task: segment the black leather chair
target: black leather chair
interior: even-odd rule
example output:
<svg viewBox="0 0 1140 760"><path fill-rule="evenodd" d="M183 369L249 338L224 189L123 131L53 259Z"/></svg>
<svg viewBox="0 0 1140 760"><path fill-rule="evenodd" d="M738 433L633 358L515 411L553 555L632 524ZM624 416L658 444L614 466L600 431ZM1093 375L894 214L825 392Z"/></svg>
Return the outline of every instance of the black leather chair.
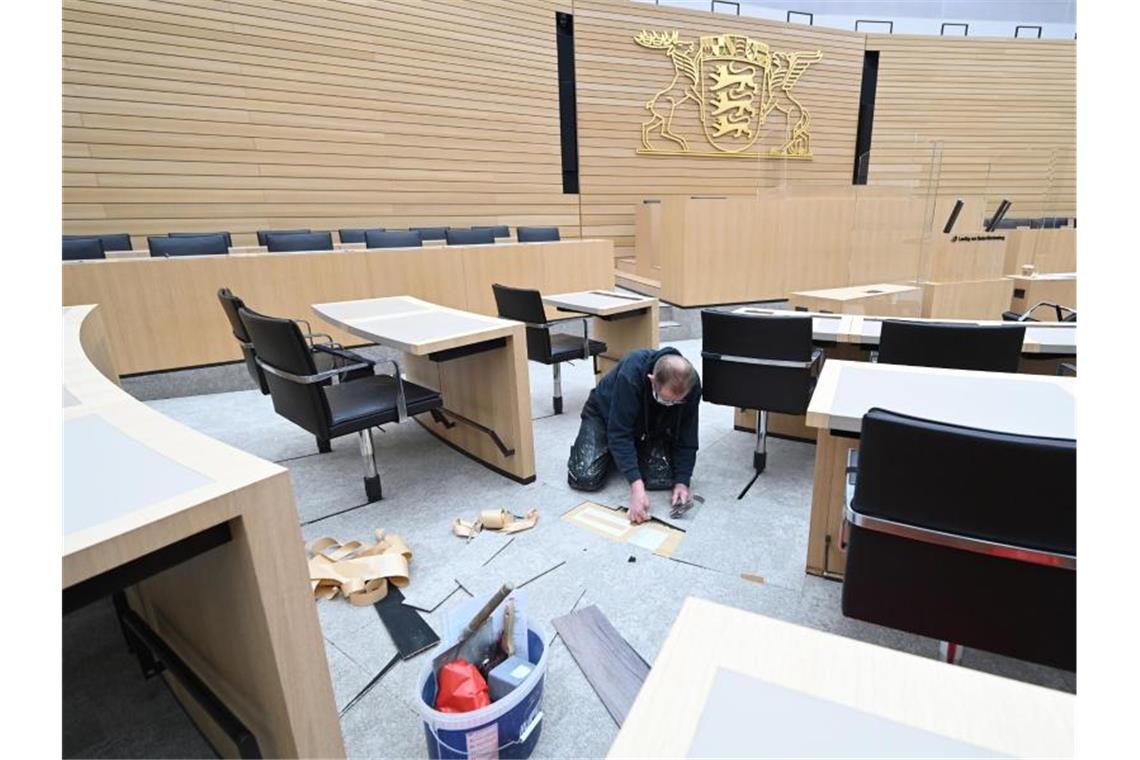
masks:
<svg viewBox="0 0 1140 760"><path fill-rule="evenodd" d="M509 226L505 225L499 225L497 226L473 226L472 229L477 230L486 229L490 229L495 238L505 238L510 236Z"/></svg>
<svg viewBox="0 0 1140 760"><path fill-rule="evenodd" d="M409 227L409 231L420 233L421 240L445 240L447 231L450 227Z"/></svg>
<svg viewBox="0 0 1140 760"><path fill-rule="evenodd" d="M339 229L339 238L341 243L366 243L366 235L367 231L382 232L386 229L377 227L376 228L360 229Z"/></svg>
<svg viewBox="0 0 1140 760"><path fill-rule="evenodd" d="M759 475L766 467L767 412L777 412L796 415L805 414L813 391L823 355L821 350L814 348L812 340L812 318L808 316L775 316L735 314L706 308L702 313L702 392L704 401L758 411L753 467Z"/></svg>
<svg viewBox="0 0 1140 760"><path fill-rule="evenodd" d="M517 229L517 238L518 242L539 242L556 241L560 240L559 227L527 227L519 226Z"/></svg>
<svg viewBox="0 0 1140 760"><path fill-rule="evenodd" d="M448 245L492 244L496 241L491 228L474 229L448 228L446 231L446 241Z"/></svg>
<svg viewBox="0 0 1140 760"><path fill-rule="evenodd" d="M420 233L416 231L399 231L395 230L381 231L367 230L365 237L366 247L370 249L379 248L422 247L422 239Z"/></svg>
<svg viewBox="0 0 1140 760"><path fill-rule="evenodd" d="M580 336L551 332L551 323L547 321L544 305L539 291L492 284L499 317L526 323L528 359L552 366L554 387L553 394L554 414L562 414L563 402L561 387L561 362L593 357L606 352L606 343L588 338L588 318L581 318L584 333Z"/></svg>
<svg viewBox="0 0 1140 760"><path fill-rule="evenodd" d="M308 233L270 233L266 235L266 245L269 252L314 251L333 251L332 236L330 232L310 232Z"/></svg>
<svg viewBox="0 0 1140 760"><path fill-rule="evenodd" d="M287 234L308 233L312 231L309 229L291 229L287 230L258 230L256 234L259 247L260 246L267 246L267 235L272 234Z"/></svg>
<svg viewBox="0 0 1140 760"><path fill-rule="evenodd" d="M841 610L846 616L934 638L1069 670L1076 670L1076 441L1024 436L960 427L872 408L863 419L853 487L848 484L846 561Z"/></svg>
<svg viewBox="0 0 1140 760"><path fill-rule="evenodd" d="M152 236L148 237L148 246L151 257L174 256L207 255L228 254L228 246L224 234L204 235L188 237L170 237Z"/></svg>
<svg viewBox="0 0 1140 760"><path fill-rule="evenodd" d="M85 240L96 239L100 241L104 252L127 250L132 250L133 246L131 240L130 235L126 233L121 233L117 234L95 235L64 235L62 240Z"/></svg>
<svg viewBox="0 0 1140 760"><path fill-rule="evenodd" d="M62 261L68 261L98 259L106 259L102 241L98 238L66 239L62 240Z"/></svg>
<svg viewBox="0 0 1140 760"><path fill-rule="evenodd" d="M1077 368L1075 363L1062 362L1058 364L1057 373L1058 376L1064 376L1077 377Z"/></svg>
<svg viewBox="0 0 1140 760"><path fill-rule="evenodd" d="M169 232L167 236L172 238L179 237L185 238L188 237L197 237L217 235L222 235L225 239L227 247L231 247L233 246L231 233L227 231L221 232Z"/></svg>
<svg viewBox="0 0 1140 760"><path fill-rule="evenodd" d="M305 325L304 335L309 344L317 371L322 372L353 366L366 365L362 368L345 370L336 377L343 382L373 375L374 362L337 344L329 335L322 333L313 333L308 322L304 320L294 320ZM227 288L220 288L217 295L231 327L231 332L240 345L247 371L264 396L270 393L264 372L256 363L256 355L248 332L240 316L241 309L247 308L242 299L234 294ZM329 440L317 438L318 452L325 453L331 450ZM318 342L317 338L325 338L324 342Z"/></svg>
<svg viewBox="0 0 1140 760"><path fill-rule="evenodd" d="M878 363L999 372L1017 372L1024 338L1025 326L1009 325L984 326L943 323L926 323L895 320L883 320L877 359Z"/></svg>
<svg viewBox="0 0 1140 760"><path fill-rule="evenodd" d="M1052 307L1055 311L1056 321L1061 322L1077 322L1077 313L1075 309L1059 305L1055 303L1042 301L1035 304L1023 313L1020 314L1014 311L1007 311L1003 312L1002 317L1003 321L1020 322L1039 322L1040 320L1032 316L1033 312L1042 307Z"/></svg>
<svg viewBox="0 0 1140 760"><path fill-rule="evenodd" d="M363 369L365 365L354 365L338 370L318 371L312 353L296 322L258 314L244 307L238 312L252 340L256 363L264 372L276 412L316 436L318 440L327 440L354 433L358 433L365 466L364 484L368 502L382 499L382 490L373 447L371 428L388 423L399 423L408 417L440 408L443 400L438 392L402 379L398 362L393 361L394 375L375 375L330 385L325 383L345 370Z"/></svg>

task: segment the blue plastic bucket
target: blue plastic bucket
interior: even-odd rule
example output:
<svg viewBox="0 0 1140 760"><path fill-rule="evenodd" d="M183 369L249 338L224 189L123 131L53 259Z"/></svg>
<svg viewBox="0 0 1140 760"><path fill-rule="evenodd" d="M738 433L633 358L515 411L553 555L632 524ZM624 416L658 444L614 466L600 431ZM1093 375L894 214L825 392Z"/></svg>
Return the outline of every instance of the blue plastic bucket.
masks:
<svg viewBox="0 0 1140 760"><path fill-rule="evenodd" d="M527 658L535 667L525 680L505 697L481 709L465 713L443 713L434 709L437 692L436 677L429 658L417 683L418 705L423 720L429 758L481 758L479 757L528 758L536 745L541 732L542 703L547 657L542 633L529 625Z"/></svg>

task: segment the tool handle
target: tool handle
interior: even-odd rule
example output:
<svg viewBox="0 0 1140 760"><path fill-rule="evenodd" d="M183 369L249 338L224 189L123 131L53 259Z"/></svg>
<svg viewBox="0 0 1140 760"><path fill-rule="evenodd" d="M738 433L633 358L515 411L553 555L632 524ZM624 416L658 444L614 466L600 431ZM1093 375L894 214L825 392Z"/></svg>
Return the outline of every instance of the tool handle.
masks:
<svg viewBox="0 0 1140 760"><path fill-rule="evenodd" d="M461 640L465 640L475 633L490 616L498 606L514 589L513 583L507 581L495 594L471 621L464 631Z"/></svg>

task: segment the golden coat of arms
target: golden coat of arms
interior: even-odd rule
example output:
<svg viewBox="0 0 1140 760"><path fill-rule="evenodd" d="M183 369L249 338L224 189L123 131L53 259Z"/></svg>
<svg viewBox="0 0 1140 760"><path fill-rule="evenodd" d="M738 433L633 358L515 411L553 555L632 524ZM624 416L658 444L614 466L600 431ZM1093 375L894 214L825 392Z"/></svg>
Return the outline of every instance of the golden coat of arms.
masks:
<svg viewBox="0 0 1140 760"><path fill-rule="evenodd" d="M700 37L697 42L679 39L679 32L657 32L641 31L633 40L642 47L663 51L673 64L674 73L669 85L655 94L645 105L651 116L642 126L641 146L636 152L644 154L676 154L789 158L811 158L810 114L792 94L793 89L810 65L822 59L822 51L772 52L765 43L743 35L726 34ZM693 148L684 130L677 127L678 112L688 102L696 107L701 130L712 151ZM784 129L776 144L752 150L763 134L773 111L783 115Z"/></svg>

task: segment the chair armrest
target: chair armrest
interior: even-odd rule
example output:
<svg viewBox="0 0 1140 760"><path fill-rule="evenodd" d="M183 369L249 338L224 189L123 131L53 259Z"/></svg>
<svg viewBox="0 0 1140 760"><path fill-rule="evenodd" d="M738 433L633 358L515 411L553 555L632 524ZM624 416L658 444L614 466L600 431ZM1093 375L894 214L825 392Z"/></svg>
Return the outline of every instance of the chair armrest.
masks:
<svg viewBox="0 0 1140 760"><path fill-rule="evenodd" d="M402 376L402 371L399 362L395 359L389 359L394 368L394 374L397 384L397 423L401 422L408 417L406 402L406 396Z"/></svg>
<svg viewBox="0 0 1140 760"><path fill-rule="evenodd" d="M822 349L813 349L810 367L810 375L817 378L821 370L824 358L824 353Z"/></svg>
<svg viewBox="0 0 1140 760"><path fill-rule="evenodd" d="M292 321L299 324L303 324L306 328L302 331L304 336L308 341L311 347L315 347L316 344L314 338L319 337L325 338L327 343L333 346L340 347L329 334L321 332L313 332L309 321L302 318L294 318Z"/></svg>
<svg viewBox="0 0 1140 760"><path fill-rule="evenodd" d="M588 333L589 325L588 323L589 317L582 317L581 320L583 327L582 345L583 355L583 359L589 359L590 355L590 350Z"/></svg>
<svg viewBox="0 0 1140 760"><path fill-rule="evenodd" d="M345 372L361 369L371 368L373 364L361 362L308 375L297 375L275 367L267 363L258 356L254 356L258 366L268 373L295 383L305 385L324 382Z"/></svg>
<svg viewBox="0 0 1140 760"><path fill-rule="evenodd" d="M310 346L312 350L333 355L348 361L355 363L365 363L370 366L375 366L375 361L360 355L349 349L346 349L342 346L334 342L329 344L318 344Z"/></svg>

